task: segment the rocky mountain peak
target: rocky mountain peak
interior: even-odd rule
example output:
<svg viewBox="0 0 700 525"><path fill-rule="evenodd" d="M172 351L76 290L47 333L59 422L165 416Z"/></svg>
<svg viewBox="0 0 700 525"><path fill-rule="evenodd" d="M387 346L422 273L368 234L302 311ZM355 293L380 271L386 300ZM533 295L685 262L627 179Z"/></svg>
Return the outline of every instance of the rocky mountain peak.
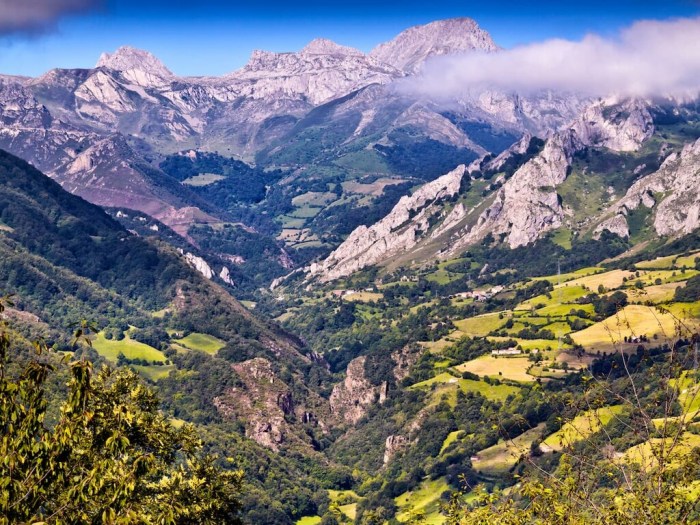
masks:
<svg viewBox="0 0 700 525"><path fill-rule="evenodd" d="M454 18L412 27L402 32L396 37L388 42L381 44L371 51L369 56L381 62L389 64L407 73L416 73L425 61L430 57L462 52L475 51L496 51L498 47L487 32L480 28L474 20L469 18Z"/></svg>
<svg viewBox="0 0 700 525"><path fill-rule="evenodd" d="M322 38L317 38L308 43L299 53L303 55L333 55L356 56L363 56L362 52L354 48L340 45L328 39Z"/></svg>
<svg viewBox="0 0 700 525"><path fill-rule="evenodd" d="M96 68L103 67L122 72L133 70L140 70L164 78L172 77L173 73L156 57L148 51L142 50L127 46L122 46L113 53L103 53L96 64Z"/></svg>

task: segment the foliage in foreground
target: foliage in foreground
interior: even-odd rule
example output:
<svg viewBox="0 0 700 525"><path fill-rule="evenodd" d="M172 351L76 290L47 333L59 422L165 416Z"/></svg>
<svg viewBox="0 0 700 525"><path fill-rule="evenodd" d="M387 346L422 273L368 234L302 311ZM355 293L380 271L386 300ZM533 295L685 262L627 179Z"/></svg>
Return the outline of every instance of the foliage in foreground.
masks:
<svg viewBox="0 0 700 525"><path fill-rule="evenodd" d="M42 355L31 359L15 378L7 365L11 347L8 333L0 333L0 524L34 522L58 524L105 523L240 523L238 516L241 473L221 471L214 463L214 459L200 454L200 443L190 426L176 429L158 412L159 402L153 391L145 387L134 373L127 369L114 370L104 367L95 375L88 361L69 362L71 378L58 422L52 429L45 424L47 404L44 390L47 378L54 368ZM38 355L47 350L36 344Z"/></svg>

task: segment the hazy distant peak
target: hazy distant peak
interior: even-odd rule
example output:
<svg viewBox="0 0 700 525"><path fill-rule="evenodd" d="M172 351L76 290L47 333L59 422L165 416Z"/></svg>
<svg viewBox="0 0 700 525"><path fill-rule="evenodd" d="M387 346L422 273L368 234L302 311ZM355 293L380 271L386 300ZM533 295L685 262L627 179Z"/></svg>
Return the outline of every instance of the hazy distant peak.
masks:
<svg viewBox="0 0 700 525"><path fill-rule="evenodd" d="M139 70L154 74L161 77L169 77L174 75L160 60L148 51L142 50L127 46L122 46L113 53L102 53L95 67L104 67L118 71Z"/></svg>
<svg viewBox="0 0 700 525"><path fill-rule="evenodd" d="M487 32L480 28L472 18L452 18L454 19L441 20L422 25L412 27L402 32L393 39L376 47L371 52L369 56L409 73L416 73L427 58L434 56L477 50L482 51L496 51L498 47Z"/></svg>
<svg viewBox="0 0 700 525"><path fill-rule="evenodd" d="M362 52L354 48L340 45L328 39L322 38L315 38L300 51L300 54L307 55L335 55L358 56L363 56Z"/></svg>

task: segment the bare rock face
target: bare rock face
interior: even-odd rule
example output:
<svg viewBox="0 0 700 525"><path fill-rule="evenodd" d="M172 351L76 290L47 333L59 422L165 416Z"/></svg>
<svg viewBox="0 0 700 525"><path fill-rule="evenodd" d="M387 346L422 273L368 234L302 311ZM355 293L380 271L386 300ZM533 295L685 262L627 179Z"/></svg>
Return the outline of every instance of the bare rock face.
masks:
<svg viewBox="0 0 700 525"><path fill-rule="evenodd" d="M334 387L330 397L331 412L348 423L355 424L365 415L368 408L382 399L386 394L387 385L374 386L367 380L364 370L366 357L362 356L352 360L348 365L345 380Z"/></svg>
<svg viewBox="0 0 700 525"><path fill-rule="evenodd" d="M618 214L604 221L596 227L595 232L596 237L598 238L603 231L608 231L617 235L623 238L628 238L630 234L628 224L625 216L621 214Z"/></svg>
<svg viewBox="0 0 700 525"><path fill-rule="evenodd" d="M392 353L391 356L395 364L393 371L393 374L397 382L402 380L409 375L411 367L417 362L421 354L420 348L415 348L409 345Z"/></svg>
<svg viewBox="0 0 700 525"><path fill-rule="evenodd" d="M497 195L492 205L481 214L476 225L463 236L452 248L450 253L454 253L490 234L503 236L511 248L523 246L535 241L543 234L561 226L564 218L564 209L556 190L557 186L565 181L574 153L588 146L603 147L617 151L635 151L653 134L654 129L651 115L643 101L610 99L592 103L569 128L556 133L547 141L541 153L519 168L510 180L506 182Z"/></svg>
<svg viewBox="0 0 700 525"><path fill-rule="evenodd" d="M459 249L484 237L489 233L495 236L504 235L511 248L522 246L534 241L544 232L555 229L562 224L563 210L555 188L566 179L568 169L574 153L581 146L574 131L570 130L557 134L547 141L542 152L520 168L498 193L493 204L481 214L476 225L461 241L454 249Z"/></svg>
<svg viewBox="0 0 700 525"><path fill-rule="evenodd" d="M526 151L533 135L527 134L502 154L482 165L475 163L467 169L461 166L444 176L419 188L412 196L402 198L388 215L370 227L360 226L325 260L310 267L310 274L324 281L341 278L367 266L380 264L393 257L410 251L423 241L449 237L446 248L435 252L436 258L452 256L489 235L502 239L512 248L526 245L535 241L544 234L561 226L565 216L564 205L556 188L566 180L575 153L587 147L602 147L617 151L635 151L653 134L654 126L645 102L632 99L619 100L612 98L591 103L570 126L551 135L541 152L520 167L492 198L483 211L468 210L460 203L450 207L450 198L458 193L463 175L478 169L497 170L512 156ZM626 227L619 218L604 226L625 235Z"/></svg>
<svg viewBox="0 0 700 525"><path fill-rule="evenodd" d="M174 75L161 61L149 52L127 46L122 46L114 54L103 53L96 64L96 68L102 67L124 72L133 71L139 71L163 78L168 78Z"/></svg>
<svg viewBox="0 0 700 525"><path fill-rule="evenodd" d="M401 451L405 449L409 443L409 441L406 437L399 435L391 435L387 437L385 444L385 450L383 458L383 464L387 465L396 454L396 453Z"/></svg>
<svg viewBox="0 0 700 525"><path fill-rule="evenodd" d="M641 206L654 209L654 228L659 235L687 234L700 227L700 154L700 139L693 143L686 145L680 153L674 153L667 157L658 171L642 178L633 184L622 199L612 207L613 216L599 225L596 231L606 230L624 237L630 235L626 216L629 212Z"/></svg>
<svg viewBox="0 0 700 525"><path fill-rule="evenodd" d="M313 41L297 53L277 53L262 51L254 51L247 65L242 69L231 74L226 77L227 82L234 84L234 88L238 95L258 99L265 99L276 96L284 98L295 97L302 97L313 105L317 105L370 84L384 84L402 75L394 68L367 56L357 50L339 45L325 39L318 39Z"/></svg>
<svg viewBox="0 0 700 525"><path fill-rule="evenodd" d="M408 73L414 73L418 71L427 58L458 52L481 51L494 51L498 49L488 33L481 29L474 20L467 18L455 18L412 27L404 31L392 40L378 46L370 52L370 57Z"/></svg>
<svg viewBox="0 0 700 525"><path fill-rule="evenodd" d="M576 132L581 143L587 146L605 147L614 151L636 151L654 132L653 120L645 102L638 99L627 99L620 101L613 97L592 104L585 109L582 114L574 123L572 127Z"/></svg>
<svg viewBox="0 0 700 525"><path fill-rule="evenodd" d="M264 358L256 358L243 362L234 364L233 368L244 384L243 388L231 388L223 395L215 399L214 403L220 413L227 417L238 417L246 421L246 436L273 450L278 450L281 446L301 441L288 420L297 419L307 424L314 424L318 422L314 413L307 408L297 405L291 390L275 373L270 362Z"/></svg>
<svg viewBox="0 0 700 525"><path fill-rule="evenodd" d="M195 255L189 252L183 254L186 261L189 265L195 269L207 279L211 280L214 276L214 272L206 261L201 257Z"/></svg>
<svg viewBox="0 0 700 525"><path fill-rule="evenodd" d="M398 253L406 251L415 246L421 238L421 234L430 229L429 219L436 211L440 211L439 205L442 200L458 193L466 168L462 165L445 175L420 187L412 196L403 196L389 214L371 227L361 226L355 229L345 241L320 264L315 264L310 267L310 274L319 276L321 280L328 281L349 275L360 269L380 262Z"/></svg>
<svg viewBox="0 0 700 525"><path fill-rule="evenodd" d="M469 173L471 173L479 170L484 171L498 171L512 156L519 154L523 154L526 152L533 137L532 133L525 132L519 140L495 157L490 160L485 162L483 157L474 161L468 168Z"/></svg>

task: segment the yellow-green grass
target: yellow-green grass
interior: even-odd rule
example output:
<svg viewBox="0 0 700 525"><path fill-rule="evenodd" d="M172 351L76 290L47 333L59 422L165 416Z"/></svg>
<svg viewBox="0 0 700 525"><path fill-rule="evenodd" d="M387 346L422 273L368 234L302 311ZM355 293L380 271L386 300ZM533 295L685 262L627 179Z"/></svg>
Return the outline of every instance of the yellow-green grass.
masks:
<svg viewBox="0 0 700 525"><path fill-rule="evenodd" d="M546 276L533 278L533 280L538 281L546 280L551 282L552 284L556 284L559 282L563 283L568 281L602 272L605 270L599 267L586 267L575 271L558 275L555 274Z"/></svg>
<svg viewBox="0 0 700 525"><path fill-rule="evenodd" d="M571 333L571 327L567 322L559 321L560 322L555 322L545 326L544 329L552 331L557 338L562 337L567 334Z"/></svg>
<svg viewBox="0 0 700 525"><path fill-rule="evenodd" d="M559 379L566 377L570 372L563 370L550 368L545 365L533 365L529 370L529 372L532 376L540 378Z"/></svg>
<svg viewBox="0 0 700 525"><path fill-rule="evenodd" d="M682 303L680 302L671 304L667 308L670 313L676 317L683 320L690 328L694 327L697 329L699 318L700 320L700 300L692 303Z"/></svg>
<svg viewBox="0 0 700 525"><path fill-rule="evenodd" d="M318 240L310 240L306 241L297 243L293 243L291 244L295 249L314 248L325 246L326 245L322 242Z"/></svg>
<svg viewBox="0 0 700 525"><path fill-rule="evenodd" d="M512 327L509 329L505 329L506 333L511 334L516 334L522 330L528 328L524 323L520 322L514 322Z"/></svg>
<svg viewBox="0 0 700 525"><path fill-rule="evenodd" d="M515 381L534 381L535 378L526 372L532 363L528 361L527 357L497 357L488 355L480 357L457 366L456 369L461 372L467 371L482 376L503 379L509 379Z"/></svg>
<svg viewBox="0 0 700 525"><path fill-rule="evenodd" d="M552 242L568 250L570 250L572 246L572 231L568 229L564 228L560 228L553 233L552 238Z"/></svg>
<svg viewBox="0 0 700 525"><path fill-rule="evenodd" d="M320 212L322 208L318 207L305 206L294 209L289 215L292 217L297 218L301 218L305 219L314 217Z"/></svg>
<svg viewBox="0 0 700 525"><path fill-rule="evenodd" d="M322 519L320 516L307 516L301 518L295 522L296 524L297 525L317 525L321 523Z"/></svg>
<svg viewBox="0 0 700 525"><path fill-rule="evenodd" d="M564 424L560 430L547 437L543 442L543 450L561 450L570 446L582 440L599 431L602 427L606 425L616 416L622 413L624 405L614 405L586 411L578 415L571 421Z"/></svg>
<svg viewBox="0 0 700 525"><path fill-rule="evenodd" d="M679 389L679 395L678 399L684 413L694 412L700 409L700 385L688 375L693 372L684 371L678 379L671 379L670 381L671 385Z"/></svg>
<svg viewBox="0 0 700 525"><path fill-rule="evenodd" d="M648 286L642 289L631 288L624 291L628 296L630 302L635 303L640 303L651 302L655 304L665 303L672 300L675 294L676 289L683 286L686 282L679 282Z"/></svg>
<svg viewBox="0 0 700 525"><path fill-rule="evenodd" d="M561 316L568 316L572 310L581 310L589 314L594 314L594 308L592 304L577 304L554 304L535 311L538 316L554 316L552 317Z"/></svg>
<svg viewBox="0 0 700 525"><path fill-rule="evenodd" d="M508 311L500 313L491 313L453 322L459 331L467 335L475 337L484 337L492 331L500 328L506 323L508 318L512 316L512 312Z"/></svg>
<svg viewBox="0 0 700 525"><path fill-rule="evenodd" d="M454 264L467 262L471 260L468 258L458 258L452 259L442 261L438 264L438 268L443 269L447 269L447 267ZM470 269L477 269L482 266L478 263L473 261L470 265Z"/></svg>
<svg viewBox="0 0 700 525"><path fill-rule="evenodd" d="M304 218L292 217L284 215L279 218L279 222L281 222L284 228L294 229L303 228L306 222Z"/></svg>
<svg viewBox="0 0 700 525"><path fill-rule="evenodd" d="M355 193L378 196L382 194L386 186L398 184L405 182L403 179L380 178L372 183L362 183L355 181L351 181L343 182L342 185L344 191L350 193Z"/></svg>
<svg viewBox="0 0 700 525"><path fill-rule="evenodd" d="M170 308L167 307L160 310L156 311L151 314L154 318L164 318L166 314L167 313L171 311Z"/></svg>
<svg viewBox="0 0 700 525"><path fill-rule="evenodd" d="M538 326L542 326L550 323L552 321L544 317L535 316L527 315L516 315L520 312L514 312L514 319L518 319L518 321L532 325Z"/></svg>
<svg viewBox="0 0 700 525"><path fill-rule="evenodd" d="M251 310L256 308L257 304L256 302L248 300L239 300L240 303L248 309Z"/></svg>
<svg viewBox="0 0 700 525"><path fill-rule="evenodd" d="M501 342L509 340L514 340L523 351L532 350L538 350L542 351L551 350L555 350L559 348L559 343L557 340L539 339L527 339L504 337L488 337L489 340L496 342ZM561 344L562 349L571 348L571 346L564 343Z"/></svg>
<svg viewBox="0 0 700 525"><path fill-rule="evenodd" d="M688 269L686 270L653 270L641 272L638 278L636 276L630 280L630 285L634 283L638 280L647 285L654 285L657 279L661 280L663 284L684 281L700 273L694 269Z"/></svg>
<svg viewBox="0 0 700 525"><path fill-rule="evenodd" d="M421 308L427 308L435 305L439 302L436 300L426 302L417 304L411 307L409 310L411 313L415 313Z"/></svg>
<svg viewBox="0 0 700 525"><path fill-rule="evenodd" d="M459 273L451 272L443 269L439 269L431 273L426 276L426 280L439 284L443 285L459 279L463 277L463 274Z"/></svg>
<svg viewBox="0 0 700 525"><path fill-rule="evenodd" d="M574 280L569 283L569 286L579 286L586 287L592 291L597 292L599 286L601 285L607 289L614 289L618 288L624 284L624 279L631 280L629 279L635 280L635 273L625 270L617 269L602 273L579 278ZM556 292L553 292L553 297Z"/></svg>
<svg viewBox="0 0 700 525"><path fill-rule="evenodd" d="M457 431L450 432L446 438L445 439L441 448L440 453L441 455L452 443L456 442L462 431L457 430Z"/></svg>
<svg viewBox="0 0 700 525"><path fill-rule="evenodd" d="M174 340L174 342L178 343L192 350L202 351L211 355L216 354L219 350L225 346L225 342L213 336L207 334L194 332L183 338Z"/></svg>
<svg viewBox="0 0 700 525"><path fill-rule="evenodd" d="M111 340L106 339L103 332L98 333L93 341L93 346L98 353L115 364L120 351L127 359L144 359L148 361L160 361L164 362L168 359L161 351L143 343L131 339L128 334L125 334L125 338L119 341L113 339Z"/></svg>
<svg viewBox="0 0 700 525"><path fill-rule="evenodd" d="M682 256L677 258L674 265L678 268L686 267L690 268L694 268L696 264L695 259L700 258L700 252L696 252L686 256Z"/></svg>
<svg viewBox="0 0 700 525"><path fill-rule="evenodd" d="M332 503L338 503L342 501L351 501L339 506L340 511L351 520L355 520L356 516L357 502L361 499L353 490L328 490L329 497Z"/></svg>
<svg viewBox="0 0 700 525"><path fill-rule="evenodd" d="M451 305L454 306L465 306L469 304L471 304L475 302L476 301L472 298L455 297L451 299Z"/></svg>
<svg viewBox="0 0 700 525"><path fill-rule="evenodd" d="M313 206L323 206L337 199L336 194L329 192L308 192L292 198L292 203L294 207Z"/></svg>
<svg viewBox="0 0 700 525"><path fill-rule="evenodd" d="M446 336L437 341L433 341L421 342L420 345L427 349L432 353L436 354L440 354L444 349L454 344L458 340L466 334L463 333L457 330L455 330Z"/></svg>
<svg viewBox="0 0 700 525"><path fill-rule="evenodd" d="M676 322L673 316L667 313L661 313L656 308L642 305L628 305L619 312L603 321L596 323L585 329L571 334L573 340L588 350L608 350L623 342L625 337L638 337L644 335L650 337L657 334L663 337L671 337L675 334Z"/></svg>
<svg viewBox="0 0 700 525"><path fill-rule="evenodd" d="M363 291L361 292L357 292L342 296L344 300L356 302L363 302L378 301L383 298L383 294L375 292L367 292Z"/></svg>
<svg viewBox="0 0 700 525"><path fill-rule="evenodd" d="M167 377L171 371L176 370L175 365L164 365L160 366L152 365L142 366L144 365L130 365L138 372L152 381L157 381L162 378Z"/></svg>
<svg viewBox="0 0 700 525"><path fill-rule="evenodd" d="M183 184L196 187L200 187L209 185L224 179L226 178L225 176L216 174L208 173L203 173L196 176L190 177L182 181L182 185Z"/></svg>
<svg viewBox="0 0 700 525"><path fill-rule="evenodd" d="M643 469L652 468L658 464L658 458L663 457L665 462L669 464L673 467L679 467L682 461L693 448L700 447L700 435L695 434L688 432L684 432L676 442L674 436L666 438L653 438L631 448L626 451L620 461L639 463Z"/></svg>
<svg viewBox="0 0 700 525"><path fill-rule="evenodd" d="M494 401L503 401L510 395L514 395L519 391L517 387L502 384L498 385L490 385L483 381L478 381L467 379L457 378L446 372L444 372L432 378L415 384L410 386L411 389L430 388L434 383L436 386L433 398L437 400L441 399L444 394L448 394L448 400L451 405L456 404L457 387L464 392L472 392L479 393L488 399Z"/></svg>
<svg viewBox="0 0 700 525"><path fill-rule="evenodd" d="M580 286L575 286L570 283L557 288L549 294L549 297L545 294L537 296L526 301L517 306L515 310L530 310L536 307L540 307L558 306L564 303L572 303L578 299L592 293ZM581 305L571 305L570 308L575 308Z"/></svg>
<svg viewBox="0 0 700 525"><path fill-rule="evenodd" d="M477 454L478 460L472 462L472 467L476 470L489 474L500 474L508 471L511 467L515 465L521 456L529 453L532 441L538 440L545 426L544 422L541 424L510 440L501 440L495 445L481 451Z"/></svg>
<svg viewBox="0 0 700 525"><path fill-rule="evenodd" d="M443 477L436 480L429 480L423 481L419 487L413 491L405 493L395 498L396 504L399 510L396 518L400 521L408 521L411 516L411 512L423 512L427 519L423 523L431 525L443 524L446 518L439 513L440 505L440 499L442 492L451 489Z"/></svg>
<svg viewBox="0 0 700 525"><path fill-rule="evenodd" d="M669 269L674 267L674 262L677 256L675 255L669 255L671 256L659 257L653 260L642 261L637 263L635 263L635 267L641 269Z"/></svg>

